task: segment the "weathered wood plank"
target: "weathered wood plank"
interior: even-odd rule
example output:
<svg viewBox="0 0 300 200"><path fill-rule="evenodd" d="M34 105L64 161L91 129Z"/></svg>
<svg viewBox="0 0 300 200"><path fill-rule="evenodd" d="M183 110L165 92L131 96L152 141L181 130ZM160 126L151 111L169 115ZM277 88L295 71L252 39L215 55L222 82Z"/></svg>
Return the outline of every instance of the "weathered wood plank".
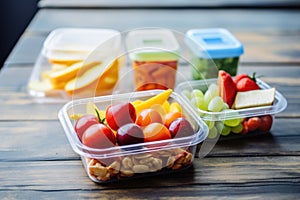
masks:
<svg viewBox="0 0 300 200"><path fill-rule="evenodd" d="M0 130L1 140L6 142L0 143L0 152L2 152L0 156L0 160L5 160L9 161L14 160L50 160L79 159L79 156L73 151L61 126L58 120L56 121L38 121L40 122L25 121L3 122L0 126Z"/></svg>
<svg viewBox="0 0 300 200"><path fill-rule="evenodd" d="M10 54L9 55L5 62L5 63L10 64L8 63L25 64L33 65L36 61L42 49L43 43L47 36L47 34L41 34L37 35L35 34L31 35L24 33L19 39L17 43Z"/></svg>
<svg viewBox="0 0 300 200"><path fill-rule="evenodd" d="M228 28L233 31L239 30L253 32L260 30L270 31L274 33L279 32L284 30L297 31L300 23L299 20L290 20L293 19L299 19L300 13L296 10L269 10L259 9L255 10L229 9L216 9L218 10L211 9L207 10L203 9L145 9L104 9L100 10L94 9L78 9L80 10L72 9L41 9L36 15L26 30L33 31L49 31L59 27L88 27L111 28L124 31L140 27L165 27L183 32L191 28L198 28L221 27ZM92 19L100 19L98 20L90 20Z"/></svg>
<svg viewBox="0 0 300 200"><path fill-rule="evenodd" d="M80 156L74 153L68 141L63 129L58 120L53 121L18 121L0 122L0 134L2 143L0 143L0 161L5 161L50 160L78 160ZM275 119L275 123L271 130L271 134L251 135L241 137L229 138L224 138L216 144L210 145L213 149L207 156L212 157L250 156L279 155L300 155L300 139L298 119Z"/></svg>
<svg viewBox="0 0 300 200"><path fill-rule="evenodd" d="M1 184L0 191L79 191L97 191L104 195L114 191L118 196L118 191L122 192L135 189L137 197L146 191L154 190L158 192L166 191L170 189L175 192L174 196L180 195L181 196L199 194L201 186L206 186L211 185L216 188L228 187L226 188L237 187L237 192L243 191L242 187L255 188L262 186L273 188L274 187L284 191L288 185L298 186L298 189L291 187L290 192L295 193L299 193L300 177L300 169L299 167L300 157L284 156L286 157L246 157L224 158L211 158L195 159L192 167L178 173L138 179L105 185L100 185L94 184L87 176L80 161L22 162L1 162L0 169ZM268 192L259 190L262 194ZM165 193L171 196L172 193ZM207 194L211 194L211 189Z"/></svg>
<svg viewBox="0 0 300 200"><path fill-rule="evenodd" d="M103 191L101 188L93 189L63 190L63 193L60 189L50 190L28 190L24 189L12 190L5 190L1 191L0 196L1 199L31 199L34 197L39 197L39 199L158 199L156 198L163 199L182 200L183 198L192 200L205 199L203 200L212 199L254 199L252 200L270 199L274 200L281 199L297 199L299 196L299 183L290 183L282 182L280 183L267 183L231 184L213 184L205 185L207 184L189 185L182 185L177 188L173 187L162 187L134 188L118 189L111 187ZM124 183L124 185L128 184L132 183Z"/></svg>

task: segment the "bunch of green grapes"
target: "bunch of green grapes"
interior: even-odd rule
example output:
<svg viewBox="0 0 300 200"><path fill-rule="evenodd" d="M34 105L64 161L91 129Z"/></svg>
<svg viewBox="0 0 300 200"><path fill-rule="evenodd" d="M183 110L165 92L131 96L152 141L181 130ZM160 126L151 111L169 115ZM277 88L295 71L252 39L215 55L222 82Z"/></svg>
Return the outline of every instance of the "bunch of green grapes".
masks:
<svg viewBox="0 0 300 200"><path fill-rule="evenodd" d="M224 102L222 98L219 96L218 87L216 84L210 84L206 92L204 93L199 89L194 89L190 92L186 90L182 92L190 101L192 105L199 109L203 111L214 112L220 112L220 114L225 114L225 116L227 112L230 119L222 121L217 121L212 119L210 120L207 119L209 115L209 113L206 117L204 113L200 113L200 116L206 119L205 121L209 129L209 133L208 138L212 139L216 138L220 134L226 136L232 132L237 134L243 132L243 125L242 123L243 119L241 119L237 112L229 108L228 104Z"/></svg>

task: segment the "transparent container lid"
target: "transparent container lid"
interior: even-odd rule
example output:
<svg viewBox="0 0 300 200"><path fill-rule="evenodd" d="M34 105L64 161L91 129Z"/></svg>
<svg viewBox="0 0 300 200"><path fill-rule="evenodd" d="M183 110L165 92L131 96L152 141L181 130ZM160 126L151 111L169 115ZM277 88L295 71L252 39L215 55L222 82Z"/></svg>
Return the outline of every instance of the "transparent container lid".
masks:
<svg viewBox="0 0 300 200"><path fill-rule="evenodd" d="M194 54L198 57L207 59L208 58L221 58L238 57L243 54L243 46L228 30L219 28L214 28L212 29L194 29L187 31L186 36L186 43Z"/></svg>
<svg viewBox="0 0 300 200"><path fill-rule="evenodd" d="M118 77L119 69L124 64L120 57L122 49L121 40L121 34L117 30L107 29L73 28L61 28L54 30L49 34L44 43L43 48L35 62L33 70L29 79L28 87L28 91L31 96L35 97L35 100L41 103L50 102L65 102L78 95L80 80L86 80L82 87L86 87L85 90L96 91L96 86L98 93L101 88L94 84L93 85L93 80L97 78L103 80L103 76L110 78ZM103 89L103 92L107 93L114 88L111 82L111 86ZM77 84L70 84L73 88L70 93L65 85L71 82Z"/></svg>
<svg viewBox="0 0 300 200"><path fill-rule="evenodd" d="M94 49L104 42L120 34L118 31L110 29L102 29L80 28L61 28L55 30L51 32L45 41L43 47L43 53L47 58L55 60L82 60L86 58ZM107 45L108 49L115 49L114 46ZM105 51L103 51L106 55Z"/></svg>
<svg viewBox="0 0 300 200"><path fill-rule="evenodd" d="M129 54L130 59L134 61L171 61L179 59L179 45L175 37L171 31L166 29L150 28L151 29L146 29L134 30L129 32L126 37L126 44Z"/></svg>
<svg viewBox="0 0 300 200"><path fill-rule="evenodd" d="M276 90L275 95L275 99L273 105L269 106L264 106L248 108L235 110L228 110L221 112L211 112L202 110L197 107L197 112L201 115L204 120L217 121L221 120L221 121L230 119L241 118L264 115L270 114L270 115L278 113L284 110L287 106L287 102L285 98L281 93ZM177 86L174 91L183 96L184 100L189 101L186 96L181 92L185 90L191 91L194 89L199 89L203 91L206 91L209 85L213 83L216 84L218 79L208 79L206 80L200 80L186 81L179 84ZM256 79L257 83L261 89L268 89L272 87L267 84L260 79Z"/></svg>

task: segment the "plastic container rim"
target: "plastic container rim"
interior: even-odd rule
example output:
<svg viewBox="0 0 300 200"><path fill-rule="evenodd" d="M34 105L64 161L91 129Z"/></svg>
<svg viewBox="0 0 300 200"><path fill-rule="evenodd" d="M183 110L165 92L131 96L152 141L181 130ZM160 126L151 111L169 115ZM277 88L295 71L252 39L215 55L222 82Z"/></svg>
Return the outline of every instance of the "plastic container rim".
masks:
<svg viewBox="0 0 300 200"><path fill-rule="evenodd" d="M74 106L91 102L98 103L105 100L109 99L116 100L128 98L128 95L132 95L133 93L126 93L115 95L110 95L102 96L91 98L79 99L70 101L63 106L58 113L58 117L61 123L73 150L78 154L85 157L99 158L108 158L112 157L143 153L156 151L177 148L197 145L199 143L206 139L208 135L208 127L198 115L191 106L184 101L180 95L173 91L170 97L171 97L178 102L183 106L185 110L189 112L189 116L194 120L198 127L195 133L191 136L185 137L151 142L147 142L130 145L118 146L108 148L100 149L90 148L82 144L78 138L70 119L67 113L67 110ZM145 97L157 94L164 90L150 90L144 91L134 92L134 99L140 97ZM146 146L148 147L145 149L141 147ZM159 145L161 144L165 144L168 143L167 145Z"/></svg>
<svg viewBox="0 0 300 200"><path fill-rule="evenodd" d="M55 38L56 37L60 34L77 31L86 31L95 33L99 34L110 33L112 34L106 39L110 39L116 36L120 35L120 32L116 30L112 29L108 29L92 28L75 28L69 27L71 28L59 28L52 30L46 39L43 44L43 47L44 51L66 51L66 50L59 48L54 48L52 43ZM86 49L82 50L71 50L67 49L67 51L78 52L88 51ZM99 46L100 45L96 45L95 48ZM92 51L93 49L89 50Z"/></svg>
<svg viewBox="0 0 300 200"><path fill-rule="evenodd" d="M270 114L271 115L278 113L284 110L287 106L287 101L285 97L277 90L276 89L275 95L275 99L273 105L269 106L264 106L248 108L235 110L228 110L225 112L211 112L202 110L198 108L195 110L202 115L202 119L207 120L211 120L216 121L223 120L234 119L242 117L248 117L264 115ZM181 93L183 90L188 89L195 89L195 87L203 86L207 86L212 83L217 83L217 78L213 78L215 79L200 80L196 80L186 81L179 84L177 86L174 91L180 94L185 101L190 104L190 103L186 96ZM261 80L257 78L256 80L258 85L263 89L267 89L271 88L271 86Z"/></svg>

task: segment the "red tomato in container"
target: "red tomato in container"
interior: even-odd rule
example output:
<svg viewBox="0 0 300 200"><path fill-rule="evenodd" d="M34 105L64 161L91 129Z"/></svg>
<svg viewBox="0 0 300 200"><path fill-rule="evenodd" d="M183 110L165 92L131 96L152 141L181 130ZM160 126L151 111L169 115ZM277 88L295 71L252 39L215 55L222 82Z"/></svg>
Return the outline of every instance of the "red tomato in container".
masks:
<svg viewBox="0 0 300 200"><path fill-rule="evenodd" d="M129 123L134 123L136 119L136 114L135 107L129 102L124 102L120 103L117 103L109 106L106 110L106 120L110 128L116 131L122 126Z"/></svg>
<svg viewBox="0 0 300 200"><path fill-rule="evenodd" d="M116 138L114 134L111 129L103 124L94 124L86 129L86 130L83 134L82 139L82 143L87 146L91 148L96 148L100 149L105 148L114 147L116 143Z"/></svg>
<svg viewBox="0 0 300 200"><path fill-rule="evenodd" d="M82 140L82 136L86 129L92 125L97 124L99 124L98 118L94 115L90 114L85 114L87 115L84 115L77 120L75 124L75 132L76 132L78 137L80 140L80 141Z"/></svg>
<svg viewBox="0 0 300 200"><path fill-rule="evenodd" d="M150 124L144 128L143 133L144 131L144 142L150 142L164 140L171 139L171 134L167 127L160 123L152 123Z"/></svg>
<svg viewBox="0 0 300 200"><path fill-rule="evenodd" d="M162 117L161 116L159 112L155 110L150 108L151 109L146 109L141 111L139 115L138 115L136 120L136 124L142 127L143 127L155 122L162 123L163 123Z"/></svg>

